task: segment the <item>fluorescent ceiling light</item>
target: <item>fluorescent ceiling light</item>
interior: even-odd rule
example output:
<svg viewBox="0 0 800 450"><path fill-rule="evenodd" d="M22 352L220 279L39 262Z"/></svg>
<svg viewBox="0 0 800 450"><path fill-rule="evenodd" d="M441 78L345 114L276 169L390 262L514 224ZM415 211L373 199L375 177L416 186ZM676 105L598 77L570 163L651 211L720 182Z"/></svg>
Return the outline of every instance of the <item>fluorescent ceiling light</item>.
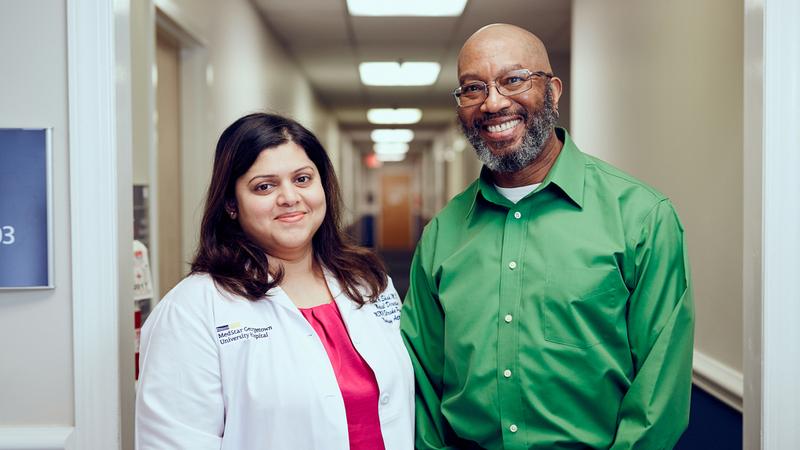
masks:
<svg viewBox="0 0 800 450"><path fill-rule="evenodd" d="M440 71L440 64L436 62L364 62L359 64L359 70L361 81L364 85L371 86L427 86L435 83Z"/></svg>
<svg viewBox="0 0 800 450"><path fill-rule="evenodd" d="M375 124L411 124L419 122L422 116L421 110L417 108L374 108L368 110L367 117L369 122Z"/></svg>
<svg viewBox="0 0 800 450"><path fill-rule="evenodd" d="M347 0L348 12L353 16L457 16L461 15L465 7L467 0L414 0L392 1L366 0Z"/></svg>
<svg viewBox="0 0 800 450"><path fill-rule="evenodd" d="M414 137L414 132L409 129L376 129L371 132L371 140L376 143L383 142L411 142Z"/></svg>
<svg viewBox="0 0 800 450"><path fill-rule="evenodd" d="M408 143L398 142L382 142L374 144L373 149L375 153L379 155L390 154L405 154L409 149Z"/></svg>
<svg viewBox="0 0 800 450"><path fill-rule="evenodd" d="M383 162L395 162L404 161L406 154L404 153L397 154L376 154L377 160Z"/></svg>

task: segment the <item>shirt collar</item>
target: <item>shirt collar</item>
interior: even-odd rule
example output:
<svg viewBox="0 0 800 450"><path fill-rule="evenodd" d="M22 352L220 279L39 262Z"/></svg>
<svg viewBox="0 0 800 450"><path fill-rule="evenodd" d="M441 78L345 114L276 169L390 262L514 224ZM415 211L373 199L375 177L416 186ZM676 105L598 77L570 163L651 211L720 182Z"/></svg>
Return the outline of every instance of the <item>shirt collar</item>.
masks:
<svg viewBox="0 0 800 450"><path fill-rule="evenodd" d="M585 158L575 144L566 130L562 128L556 128L557 137L563 142L563 146L554 164L538 188L530 196L542 190L550 188L551 185L556 188L581 209L583 205L585 172ZM509 207L514 206L511 202L500 194L494 187L490 172L485 166L481 170L480 176L474 185L475 200L480 196L492 203Z"/></svg>
<svg viewBox="0 0 800 450"><path fill-rule="evenodd" d="M324 276L330 292L340 311L344 319L349 314L350 310L357 309L358 305L349 298L344 292L334 273L323 265ZM279 286L275 286L270 292L270 300L283 307L295 313L299 314L299 310L292 301L284 290ZM273 281L273 277L269 274L269 281Z"/></svg>

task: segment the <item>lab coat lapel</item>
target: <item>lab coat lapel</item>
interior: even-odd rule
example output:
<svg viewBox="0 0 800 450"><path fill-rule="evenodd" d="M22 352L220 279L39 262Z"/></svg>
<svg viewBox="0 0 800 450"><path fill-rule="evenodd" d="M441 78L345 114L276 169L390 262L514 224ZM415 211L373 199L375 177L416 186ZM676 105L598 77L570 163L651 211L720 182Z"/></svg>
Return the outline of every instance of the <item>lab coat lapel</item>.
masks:
<svg viewBox="0 0 800 450"><path fill-rule="evenodd" d="M337 306L349 333L351 333L349 320L352 312L359 306L349 298L343 290L337 279L333 273L326 269L325 270L325 276L328 288Z"/></svg>
<svg viewBox="0 0 800 450"><path fill-rule="evenodd" d="M269 293L268 301L272 301L273 302L281 307L290 311L294 314L299 316L300 312L284 290L279 286L275 286Z"/></svg>

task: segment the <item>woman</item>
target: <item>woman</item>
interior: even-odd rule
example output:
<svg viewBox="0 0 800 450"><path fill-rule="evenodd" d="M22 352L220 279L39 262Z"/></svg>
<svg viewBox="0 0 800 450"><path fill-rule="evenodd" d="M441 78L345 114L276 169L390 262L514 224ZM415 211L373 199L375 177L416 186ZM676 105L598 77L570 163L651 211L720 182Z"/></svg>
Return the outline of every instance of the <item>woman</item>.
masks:
<svg viewBox="0 0 800 450"><path fill-rule="evenodd" d="M348 244L339 226L340 209L338 184L327 154L315 136L293 120L262 113L242 117L225 130L219 140L201 228L201 237L191 274L166 295L151 314L141 333L141 372L137 398L136 431L137 449L168 449L412 449L414 385L412 367L399 333L400 299L377 258L367 251Z"/></svg>

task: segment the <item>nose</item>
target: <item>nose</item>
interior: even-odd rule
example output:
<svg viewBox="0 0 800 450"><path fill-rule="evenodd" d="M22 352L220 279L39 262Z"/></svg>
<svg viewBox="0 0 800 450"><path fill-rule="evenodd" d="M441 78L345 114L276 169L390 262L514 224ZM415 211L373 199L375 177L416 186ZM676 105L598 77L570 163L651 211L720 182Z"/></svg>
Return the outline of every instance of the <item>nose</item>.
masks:
<svg viewBox="0 0 800 450"><path fill-rule="evenodd" d="M511 106L511 100L507 97L499 93L498 89L494 83L487 85L487 97L481 105L480 110L485 113L494 113Z"/></svg>
<svg viewBox="0 0 800 450"><path fill-rule="evenodd" d="M297 191L297 187L292 183L282 183L279 189L277 200L278 204L282 206L292 206L298 203L300 199L299 193Z"/></svg>

